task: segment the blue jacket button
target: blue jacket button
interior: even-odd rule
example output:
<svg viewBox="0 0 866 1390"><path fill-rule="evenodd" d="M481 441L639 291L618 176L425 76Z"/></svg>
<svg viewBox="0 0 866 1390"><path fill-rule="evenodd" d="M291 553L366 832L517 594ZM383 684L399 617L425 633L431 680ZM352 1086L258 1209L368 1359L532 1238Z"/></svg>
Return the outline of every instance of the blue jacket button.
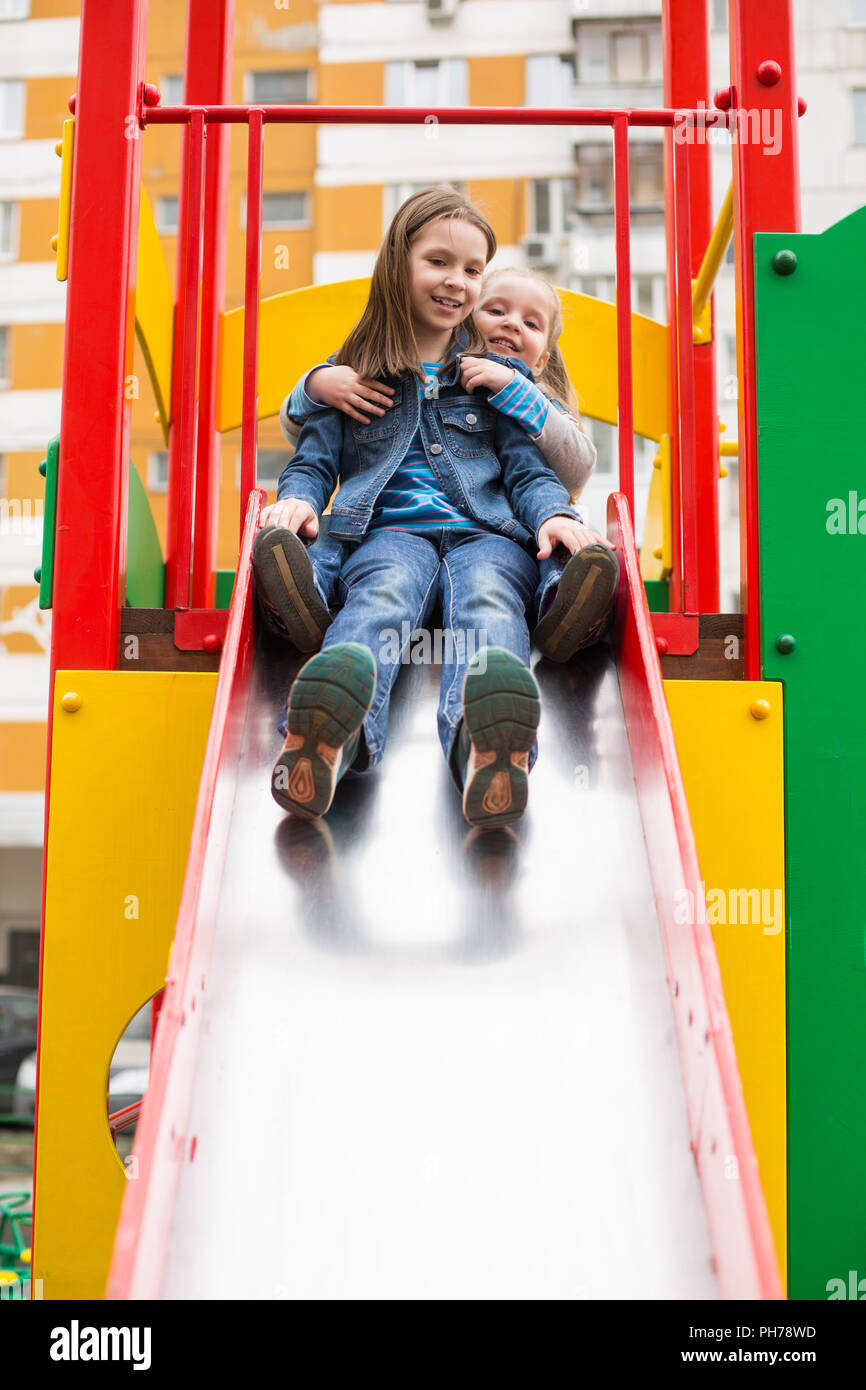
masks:
<svg viewBox="0 0 866 1390"><path fill-rule="evenodd" d="M474 425L477 421L477 416L473 413L469 413L466 417L466 423L470 425Z"/></svg>
<svg viewBox="0 0 866 1390"><path fill-rule="evenodd" d="M437 443L431 444L430 450L431 454L436 455L440 454L443 450L442 449L442 445Z"/></svg>

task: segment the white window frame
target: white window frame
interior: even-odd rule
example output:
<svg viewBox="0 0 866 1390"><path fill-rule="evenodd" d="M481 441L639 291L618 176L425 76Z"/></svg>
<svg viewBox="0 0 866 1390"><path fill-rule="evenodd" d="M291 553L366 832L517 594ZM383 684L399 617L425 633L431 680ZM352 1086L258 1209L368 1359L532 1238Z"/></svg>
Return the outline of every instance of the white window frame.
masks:
<svg viewBox="0 0 866 1390"><path fill-rule="evenodd" d="M18 202L13 200L1 200L0 205L0 263L14 262L18 259L20 224L20 207ZM3 233L4 225L8 233L8 247L3 246Z"/></svg>
<svg viewBox="0 0 866 1390"><path fill-rule="evenodd" d="M385 67L384 92L384 104L390 106L419 106L444 107L468 105L468 64L465 58L386 61ZM436 93L432 101L427 102L413 94L412 87L415 71L418 67L426 69L435 67L437 71Z"/></svg>
<svg viewBox="0 0 866 1390"><path fill-rule="evenodd" d="M574 54L529 54L525 61L525 99L523 104L527 107L570 106L575 104L575 88L577 80L577 67Z"/></svg>
<svg viewBox="0 0 866 1390"><path fill-rule="evenodd" d="M147 460L147 490L159 494L165 494L168 490L168 450L155 450L148 453ZM164 482L159 476L159 463L161 459L165 459L165 478Z"/></svg>
<svg viewBox="0 0 866 1390"><path fill-rule="evenodd" d="M25 131L25 83L17 79L1 79L0 84L0 122L6 120L7 98L7 89L16 89L19 97L18 108L16 114L17 124L12 125L8 128L0 124L0 140L18 140L23 139Z"/></svg>
<svg viewBox="0 0 866 1390"><path fill-rule="evenodd" d="M0 0L0 22L26 19L30 18L30 0Z"/></svg>
<svg viewBox="0 0 866 1390"><path fill-rule="evenodd" d="M857 28L866 27L866 0L848 0L849 8L848 27Z"/></svg>
<svg viewBox="0 0 866 1390"><path fill-rule="evenodd" d="M558 237L566 235L574 229L569 215L576 191L574 178L552 177L544 179L530 180L527 184L527 192L528 204L526 222L532 236L552 235ZM543 230L536 226L536 214L535 188L536 184L547 184L549 188L550 227Z"/></svg>
<svg viewBox="0 0 866 1390"><path fill-rule="evenodd" d="M267 104L296 105L313 103L315 99L315 73L310 67L284 67L286 68L262 69L264 68L252 69L244 74L244 84L245 100L247 104ZM306 95L300 101L275 103L270 101L266 103L254 95L254 84L256 78L262 76L293 75L299 73L303 73L306 79Z"/></svg>
<svg viewBox="0 0 866 1390"><path fill-rule="evenodd" d="M309 229L312 225L312 213L311 194L309 189L271 189L263 191L262 220L262 230L300 230ZM271 220L266 217L265 209L266 205L265 200L269 196L284 197L294 195L303 197L305 216L299 220ZM241 198L240 217L241 230L246 230L247 195L243 194Z"/></svg>
<svg viewBox="0 0 866 1390"><path fill-rule="evenodd" d="M852 91L852 111L853 133L852 143L857 147L866 146L866 87L854 87Z"/></svg>
<svg viewBox="0 0 866 1390"><path fill-rule="evenodd" d="M156 196L154 211L157 230L160 235L177 235L179 228L179 199L177 195ZM164 216L166 202L174 202L176 206L175 219L174 225L167 223Z"/></svg>
<svg viewBox="0 0 866 1390"><path fill-rule="evenodd" d="M183 94L184 76L182 72L165 74L160 78L159 87L162 104L168 106L179 105L183 105ZM168 95L169 83L177 83L180 82L180 90L175 98Z"/></svg>

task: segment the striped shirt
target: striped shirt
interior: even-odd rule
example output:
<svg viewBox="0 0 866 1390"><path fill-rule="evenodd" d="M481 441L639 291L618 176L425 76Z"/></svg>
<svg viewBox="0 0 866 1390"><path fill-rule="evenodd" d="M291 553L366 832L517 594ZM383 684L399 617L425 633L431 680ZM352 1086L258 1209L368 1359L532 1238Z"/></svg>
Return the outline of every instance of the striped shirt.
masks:
<svg viewBox="0 0 866 1390"><path fill-rule="evenodd" d="M416 430L403 460L376 502L370 524L371 529L394 527L409 530L422 530L432 527L474 528L480 525L477 519L457 508L443 490L426 457L419 429ZM533 381L515 371L513 378L500 392L489 398L489 404L507 414L523 427L531 437L536 437L542 430L550 403ZM327 406L312 399L303 389L303 377L291 393L287 413L293 416L306 416ZM423 397L442 362L425 362L421 363L425 373L425 383L418 382L419 396Z"/></svg>

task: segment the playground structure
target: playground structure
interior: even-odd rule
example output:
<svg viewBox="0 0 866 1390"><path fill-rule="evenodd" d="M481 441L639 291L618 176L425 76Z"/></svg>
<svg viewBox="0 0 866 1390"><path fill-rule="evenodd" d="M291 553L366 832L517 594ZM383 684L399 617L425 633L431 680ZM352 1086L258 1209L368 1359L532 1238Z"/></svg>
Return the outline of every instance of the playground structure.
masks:
<svg viewBox="0 0 866 1390"><path fill-rule="evenodd" d="M718 433L710 287L726 242L726 209L714 231L707 144L679 137L708 121L707 4L676 0L664 3L665 107L659 110L230 106L230 0L189 0L184 106L164 108L144 77L145 0L83 0L78 88L64 134L57 275L69 274L60 448L48 459L41 603L53 610L32 1270L49 1298L235 1296L220 1271L242 1257L251 1297L387 1294L616 1296L826 1297L827 1282L866 1265L866 1200L857 1182L866 1100L852 1083L865 1036L863 935L853 915L863 870L847 862L844 835L862 802L861 659L828 682L827 655L845 653L848 615L862 587L855 556L859 513L841 541L825 522L830 498L849 498L858 436L853 406L863 353L847 332L865 288L857 247L866 211L815 237L800 236L791 0L731 0L731 88L715 101L721 111L780 109L783 143L773 160L747 139L734 144L731 211L737 290L743 615L718 615ZM311 287L259 302L264 127L275 122L422 123L433 114L442 124L591 124L611 131L615 162L617 305L570 293L563 353L586 416L619 424L619 484L607 513L622 572L614 667L544 672L550 749L583 749L589 790L534 779L522 872L536 888L550 868L539 839L559 847L563 889L576 888L540 946L546 976L523 944L531 909L519 882L457 875L453 825L436 822L424 930L438 914L487 922L485 956L434 968L418 949L405 904L384 904L371 887L377 836L399 836L401 798L432 821L409 740L396 737L382 774L381 813L365 819L361 794L334 823L334 857L280 829L266 790L278 701L295 668L252 628L250 550L264 496L256 485L256 428L306 366L334 350L364 305L366 280ZM630 311L628 131L639 124L666 130L667 325ZM170 448L165 562L128 456L130 404L123 390L138 331ZM105 1106L105 1075L124 1024L162 988L148 1087L128 1168L118 1159ZM157 122L184 126L176 296L140 182L140 143ZM245 305L224 313L226 124L249 128ZM215 565L216 434L242 426L240 549L229 607ZM581 841L598 821L601 864L589 895L618 964L573 956ZM633 433L658 441L641 558L634 547ZM214 1235L240 1175L261 1185L253 1232ZM805 530L841 577L837 603L803 582L797 543ZM432 1047L431 989L454 1027L454 1053ZM513 944L506 967L490 958L491 918L508 927ZM234 1140L225 1115L243 1115L257 1131L253 1159ZM834 455L818 482L813 460L827 454L820 405L832 402ZM341 1070L324 1041L337 1025L358 1069ZM498 1042L482 1074L469 1062L483 1041L478 1013ZM372 928L384 931L377 986L365 962ZM405 722L431 709L418 681L404 698ZM458 1165L469 1130L486 1184ZM774 914L718 912L755 897ZM581 1245L581 1221L596 1204L606 1213ZM329 950L303 940L327 921ZM299 854L313 864L288 892ZM535 1149L517 1142L534 1119ZM263 905L285 894L282 919ZM527 1189L537 1170L544 1201ZM774 906L784 887L784 931Z"/></svg>

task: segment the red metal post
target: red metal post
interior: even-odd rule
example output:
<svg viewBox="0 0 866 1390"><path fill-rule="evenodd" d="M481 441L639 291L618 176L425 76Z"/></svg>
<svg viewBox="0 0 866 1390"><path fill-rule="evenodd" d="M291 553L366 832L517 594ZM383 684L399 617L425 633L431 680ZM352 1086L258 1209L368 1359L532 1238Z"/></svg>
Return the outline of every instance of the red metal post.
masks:
<svg viewBox="0 0 866 1390"><path fill-rule="evenodd" d="M249 495L255 485L258 412L257 368L258 326L261 274L261 253L264 117L262 109L251 108L249 116L249 129L246 228L246 260L243 375L240 509L241 531L244 525Z"/></svg>
<svg viewBox="0 0 866 1390"><path fill-rule="evenodd" d="M52 673L59 668L114 669L117 663L121 608L125 594L127 489L131 388L125 391L132 364L141 136L140 116L147 0L118 5L112 0L85 0L82 7L66 314L52 626Z"/></svg>
<svg viewBox="0 0 866 1390"><path fill-rule="evenodd" d="M674 158L674 135L666 130L664 137L665 204L666 222L666 302L669 337L668 341L671 438L671 566L669 593L669 609L671 613L683 613L681 519L681 450L679 404L679 366L677 325L677 272L675 216L676 204Z"/></svg>
<svg viewBox="0 0 866 1390"><path fill-rule="evenodd" d="M45 959L45 909L55 674L64 669L115 669L119 657L120 609L125 597L129 428L132 391L124 391L132 366L140 172L140 114L145 70L147 0L82 0L68 275L65 325L61 437L56 522L48 720L40 956L40 1053L42 988ZM34 1208L33 1273L38 1273L38 1217ZM34 1153L38 1153L39 1075L38 1067Z"/></svg>
<svg viewBox="0 0 866 1390"><path fill-rule="evenodd" d="M193 535L192 607L210 608L215 600L221 450L220 435L216 428L217 362L220 315L224 305L228 179L229 131L216 124L207 133L204 197L206 234L203 249L198 418ZM186 99L195 104L230 102L231 92L234 0L188 0L186 51Z"/></svg>
<svg viewBox="0 0 866 1390"><path fill-rule="evenodd" d="M617 334L618 359L618 411L619 489L627 498L631 515L634 511L634 449L632 371L631 300L628 127L628 118L624 113L613 120L614 146Z"/></svg>
<svg viewBox="0 0 866 1390"><path fill-rule="evenodd" d="M695 607L685 611L716 612L719 606L718 419L714 344L694 345L695 454L697 514L697 579L693 599ZM711 107L708 0L663 0L662 13L665 106L676 108L695 108L700 101ZM713 226L711 149L704 128L696 127L689 152L689 208L692 278L698 272ZM669 195L666 204L667 235L670 243L674 239L673 207ZM677 562L677 585L672 584L671 607L681 608L680 569ZM675 494L679 505L679 480L676 476ZM669 179L666 192L672 192ZM677 602L673 603L675 586Z"/></svg>
<svg viewBox="0 0 866 1390"><path fill-rule="evenodd" d="M684 613L698 613L698 506L696 461L695 362L692 322L689 175L690 171L690 145L674 141L676 261L676 328L679 371L679 438L682 557L682 600Z"/></svg>
<svg viewBox="0 0 866 1390"><path fill-rule="evenodd" d="M738 125L734 149L734 231L740 373L738 411L739 480L741 557L741 601L744 614L745 678L761 678L761 652L755 324L753 233L761 231L799 231L800 215L796 78L794 55L793 0L762 0L759 6L748 0L730 0L730 45L732 88L732 113ZM758 77L759 66L768 60L778 65L769 84ZM773 137L778 143L771 157L765 152Z"/></svg>
<svg viewBox="0 0 866 1390"><path fill-rule="evenodd" d="M174 357L180 368L180 398L178 411L172 410L169 486L175 500L177 523L173 592L172 598L175 609L189 609L192 548L192 530L197 412L196 408L201 257L204 206L203 193L205 123L203 111L193 111L186 138L186 213L181 230L180 257L182 269L178 287Z"/></svg>

